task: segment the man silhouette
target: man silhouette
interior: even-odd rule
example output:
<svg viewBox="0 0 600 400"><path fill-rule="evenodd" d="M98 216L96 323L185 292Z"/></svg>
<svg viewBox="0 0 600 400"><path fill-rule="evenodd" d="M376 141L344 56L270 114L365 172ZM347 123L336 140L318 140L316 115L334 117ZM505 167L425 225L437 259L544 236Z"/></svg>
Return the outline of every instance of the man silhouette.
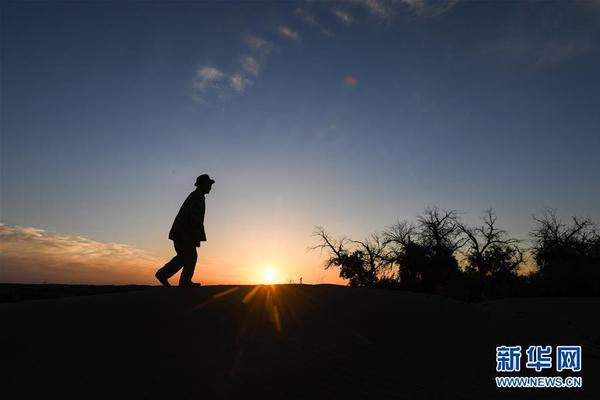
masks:
<svg viewBox="0 0 600 400"><path fill-rule="evenodd" d="M193 275L197 259L197 254L196 247L200 247L200 242L206 241L206 236L204 228L205 202L205 194L209 193L214 182L207 174L201 174L195 181L196 190L190 193L182 205L174 221L171 229L169 233L169 239L173 240L175 250L177 255L156 272L155 277L165 286L171 286L168 279L183 267L179 282L179 287L199 287L201 283L196 283L191 280Z"/></svg>

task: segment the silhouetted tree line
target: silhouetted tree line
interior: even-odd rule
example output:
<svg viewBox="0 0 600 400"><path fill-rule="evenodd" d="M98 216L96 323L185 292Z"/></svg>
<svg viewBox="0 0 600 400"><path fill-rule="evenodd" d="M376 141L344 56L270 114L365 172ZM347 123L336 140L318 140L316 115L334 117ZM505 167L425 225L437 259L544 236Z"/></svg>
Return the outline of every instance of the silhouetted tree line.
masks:
<svg viewBox="0 0 600 400"><path fill-rule="evenodd" d="M425 210L414 222L400 221L362 241L346 238L334 238L319 226L313 234L320 240L315 249L325 250L329 255L324 268L339 268L340 277L348 280L350 286L379 287L438 293L466 300L490 299L511 296L576 295L600 295L600 235L590 219L573 217L571 223L565 224L558 219L554 210L546 210L542 217L533 217L535 224L530 233L531 240L529 245L511 236L497 225L497 217L492 209L485 211L480 226L469 226L462 222L458 213L433 207ZM524 271L526 265L530 271Z"/></svg>

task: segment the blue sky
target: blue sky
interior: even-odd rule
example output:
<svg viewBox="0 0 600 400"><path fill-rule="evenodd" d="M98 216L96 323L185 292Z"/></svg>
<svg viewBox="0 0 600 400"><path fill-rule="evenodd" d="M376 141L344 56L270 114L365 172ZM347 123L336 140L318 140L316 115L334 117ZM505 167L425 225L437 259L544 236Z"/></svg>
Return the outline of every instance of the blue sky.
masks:
<svg viewBox="0 0 600 400"><path fill-rule="evenodd" d="M211 271L216 281L248 280L254 270L268 264L278 266L285 281L303 275L314 281L335 281L335 274L321 272L319 255L307 251L314 225L323 225L334 233L363 237L400 219L412 219L428 205L463 211L465 220L475 222L483 209L495 207L501 226L526 239L532 215L552 206L565 218L577 213L600 221L600 48L600 2L357 1L343 2L45 3L2 3L1 8L1 220L10 226L31 227L55 234L121 244L148 252L162 262L172 251L166 236L175 213L199 173L209 173L217 182L207 201L207 244L200 251L199 271Z"/></svg>

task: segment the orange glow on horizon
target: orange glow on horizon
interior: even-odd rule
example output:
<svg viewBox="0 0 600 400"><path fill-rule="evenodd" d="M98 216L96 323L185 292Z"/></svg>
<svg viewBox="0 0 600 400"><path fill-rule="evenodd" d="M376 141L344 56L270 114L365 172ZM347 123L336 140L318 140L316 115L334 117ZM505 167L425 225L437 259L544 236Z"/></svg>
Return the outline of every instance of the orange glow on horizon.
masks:
<svg viewBox="0 0 600 400"><path fill-rule="evenodd" d="M260 275L260 283L265 284L272 284L279 283L280 278L279 275L280 275L278 269L270 265L264 267L261 272Z"/></svg>

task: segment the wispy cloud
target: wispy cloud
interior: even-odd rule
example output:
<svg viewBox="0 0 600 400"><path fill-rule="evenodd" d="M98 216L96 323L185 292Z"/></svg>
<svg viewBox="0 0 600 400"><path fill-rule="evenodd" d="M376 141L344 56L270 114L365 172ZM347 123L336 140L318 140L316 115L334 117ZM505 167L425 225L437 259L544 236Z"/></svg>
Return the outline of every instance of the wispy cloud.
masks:
<svg viewBox="0 0 600 400"><path fill-rule="evenodd" d="M350 25L354 21L352 15L347 11L337 8L335 8L331 10L334 16L338 18L341 22L347 25Z"/></svg>
<svg viewBox="0 0 600 400"><path fill-rule="evenodd" d="M239 56L237 66L231 70L227 72L213 65L207 64L198 68L192 84L193 98L200 103L205 103L214 96L223 101L231 96L241 94L251 87L260 74L274 46L269 42L261 37L256 35L245 35L240 39L247 49Z"/></svg>
<svg viewBox="0 0 600 400"><path fill-rule="evenodd" d="M225 100L245 92L252 86L262 73L269 56L275 47L270 41L258 35L251 34L242 36L242 41L246 49L238 54L238 60L234 67L223 68L213 64L204 64L197 68L192 84L193 98L200 103L206 103L213 98ZM317 19L320 11L330 11L338 21L345 25L350 25L356 22L355 16L367 14L377 20L391 23L398 13L409 9L419 15L427 16L438 15L452 7L459 0L348 0L335 6L325 3L311 7L300 6L293 8L293 15L305 23L319 30L326 35L331 35L331 30L327 28ZM302 39L300 33L282 22L274 27L274 33L289 41L298 42Z"/></svg>
<svg viewBox="0 0 600 400"><path fill-rule="evenodd" d="M296 41L300 40L300 35L295 31L284 25L278 25L276 29L279 34L286 38Z"/></svg>
<svg viewBox="0 0 600 400"><path fill-rule="evenodd" d="M456 5L460 0L401 0L402 3L412 9L416 14L427 17L433 17L438 16L446 12Z"/></svg>
<svg viewBox="0 0 600 400"><path fill-rule="evenodd" d="M222 100L231 90L235 90L235 86L231 75L225 73L216 67L211 65L204 65L197 69L195 78L192 85L194 99L199 102L203 103L207 101L208 97L214 94Z"/></svg>
<svg viewBox="0 0 600 400"><path fill-rule="evenodd" d="M400 2L414 9L421 9L424 7L425 1L426 0L400 0Z"/></svg>
<svg viewBox="0 0 600 400"><path fill-rule="evenodd" d="M242 38L242 42L250 49L258 54L263 57L269 55L273 48L273 45L269 42L261 37L257 35L243 35Z"/></svg>
<svg viewBox="0 0 600 400"><path fill-rule="evenodd" d="M238 73L231 75L229 78L230 85L236 92L241 93L251 84L251 81L243 75L239 73Z"/></svg>
<svg viewBox="0 0 600 400"><path fill-rule="evenodd" d="M393 1L371 0L364 0L363 4L366 8L370 14L382 20L391 20L395 16L396 12L396 7L397 2Z"/></svg>
<svg viewBox="0 0 600 400"><path fill-rule="evenodd" d="M383 22L392 22L396 15L407 10L407 9L418 15L426 17L432 17L440 15L452 8L460 0L354 0L353 2L365 8L370 15Z"/></svg>
<svg viewBox="0 0 600 400"><path fill-rule="evenodd" d="M259 61L254 57L250 55L244 54L246 55L242 55L240 62L244 71L253 76L257 76L259 75L261 66Z"/></svg>
<svg viewBox="0 0 600 400"><path fill-rule="evenodd" d="M4 282L20 282L39 283L43 282L62 283L91 283L95 284L154 283L153 274L160 263L157 259L134 247L116 243L104 243L77 236L65 235L36 228L0 224L0 280Z"/></svg>
<svg viewBox="0 0 600 400"><path fill-rule="evenodd" d="M221 71L216 68L210 66L206 66L201 68L197 71L197 73L199 78L203 80L205 82L210 83L220 81L224 76L224 75Z"/></svg>
<svg viewBox="0 0 600 400"><path fill-rule="evenodd" d="M332 33L327 29L320 23L317 20L315 15L302 8L299 7L294 10L293 14L307 24L318 29L322 33L328 36Z"/></svg>
<svg viewBox="0 0 600 400"><path fill-rule="evenodd" d="M200 102L206 101L205 96L211 92L221 92L226 89L226 74L217 68L211 65L204 65L197 69L195 78L192 84L193 92L194 90L194 99Z"/></svg>

